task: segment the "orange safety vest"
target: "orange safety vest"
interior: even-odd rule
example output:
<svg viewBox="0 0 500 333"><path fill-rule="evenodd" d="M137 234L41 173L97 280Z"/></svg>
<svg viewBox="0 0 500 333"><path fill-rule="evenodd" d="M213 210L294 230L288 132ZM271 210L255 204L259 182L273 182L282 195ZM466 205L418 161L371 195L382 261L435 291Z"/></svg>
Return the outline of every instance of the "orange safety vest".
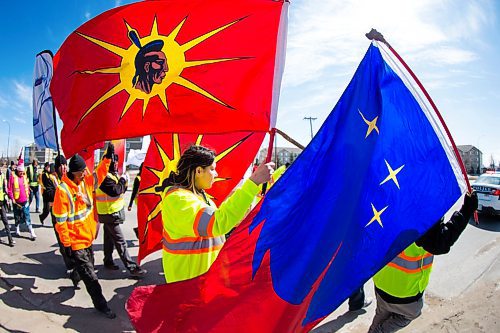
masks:
<svg viewBox="0 0 500 333"><path fill-rule="evenodd" d="M94 213L94 191L105 178L110 163L110 159L104 159L97 167L93 174L87 170L87 174L81 183L78 186L65 175L62 177L61 182L56 190L52 212L57 221L55 228L59 235L62 244L66 247L70 246L74 250L78 250L90 247L96 235L97 224Z"/></svg>

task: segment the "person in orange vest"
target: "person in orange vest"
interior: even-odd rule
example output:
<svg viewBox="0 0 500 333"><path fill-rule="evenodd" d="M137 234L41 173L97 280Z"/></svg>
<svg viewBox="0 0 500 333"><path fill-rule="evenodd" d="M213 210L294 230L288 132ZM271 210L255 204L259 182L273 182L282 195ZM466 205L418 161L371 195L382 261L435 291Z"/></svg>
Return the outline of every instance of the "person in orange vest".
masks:
<svg viewBox="0 0 500 333"><path fill-rule="evenodd" d="M478 206L477 193L465 194L463 205L459 211L455 211L448 223L440 221L435 225L419 239L413 243L376 274L373 278L377 303L376 312L368 333L384 333L395 332L410 324L410 322L420 316L423 305L423 294L428 284L433 261L433 256L448 253L451 247L457 240L466 227L470 218Z"/></svg>
<svg viewBox="0 0 500 333"><path fill-rule="evenodd" d="M15 174L14 172L9 180L8 193L12 201L16 228L15 234L20 237L20 224L25 223L28 227L30 234L30 238L33 242L36 238L36 235L32 227L29 209L30 186L25 172L24 161L19 159Z"/></svg>
<svg viewBox="0 0 500 333"><path fill-rule="evenodd" d="M48 197L49 195L51 220L56 238L62 258L66 268L67 275L72 282L75 289L79 289L78 285L81 280L77 270L75 268L75 263L72 257L68 257L66 253L65 248L61 241L58 233L56 229L56 219L52 212L55 195L56 190L63 176L67 174L68 167L66 158L62 155L58 155L55 159L54 165L51 163L48 178L44 178L47 195Z"/></svg>
<svg viewBox="0 0 500 333"><path fill-rule="evenodd" d="M3 173L1 169L0 170L0 212L1 218L5 228L6 233L8 238L9 246L12 247L16 244L12 237L7 217L7 190L5 174Z"/></svg>
<svg viewBox="0 0 500 333"><path fill-rule="evenodd" d="M225 241L225 235L235 226L241 222L251 206L253 201L260 189L259 185L270 180L273 170L274 163L261 164L250 177L221 204L219 208L207 197L205 190L211 188L215 179L218 175L216 171L215 152L202 146L194 145L186 150L178 161L176 173L171 173L170 177L163 182L162 186L165 190L162 202L163 236L163 267L167 283L189 279L205 273L216 259Z"/></svg>
<svg viewBox="0 0 500 333"><path fill-rule="evenodd" d="M77 154L70 159L68 173L63 175L60 183L56 190L52 212L56 220L56 229L67 256L74 260L75 267L80 277L83 281L96 309L108 318L112 319L117 316L108 306L107 302L103 295L94 267L94 254L92 245L97 233L97 224L94 203L94 191L104 179L114 153L114 147L109 144L105 157L96 168L94 175L87 169L84 159Z"/></svg>

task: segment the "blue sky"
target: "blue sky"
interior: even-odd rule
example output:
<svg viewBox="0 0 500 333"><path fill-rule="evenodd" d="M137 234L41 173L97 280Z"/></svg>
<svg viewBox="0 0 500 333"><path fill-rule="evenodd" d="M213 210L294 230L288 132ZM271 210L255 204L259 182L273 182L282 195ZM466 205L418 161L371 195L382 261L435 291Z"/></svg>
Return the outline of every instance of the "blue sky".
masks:
<svg viewBox="0 0 500 333"><path fill-rule="evenodd" d="M497 164L500 159L500 2L483 0L473 1L460 0L380 1L294 0L290 6L287 56L277 126L305 145L310 139L309 123L302 118L309 116L318 118L313 123L313 131L317 130L330 112L347 85L369 45L363 34L373 27L378 29L413 69L433 98L446 121L457 144L473 144L483 151L484 164L489 164L492 154ZM3 50L0 63L0 119L9 120L12 129L10 141L10 151L33 141L31 98L32 75L35 55L46 48L55 52L70 33L87 20L107 10L131 1L78 0L53 0L49 1L2 2L0 14L0 39ZM7 124L0 122L0 154L7 151ZM284 140L279 140L278 145L285 145Z"/></svg>

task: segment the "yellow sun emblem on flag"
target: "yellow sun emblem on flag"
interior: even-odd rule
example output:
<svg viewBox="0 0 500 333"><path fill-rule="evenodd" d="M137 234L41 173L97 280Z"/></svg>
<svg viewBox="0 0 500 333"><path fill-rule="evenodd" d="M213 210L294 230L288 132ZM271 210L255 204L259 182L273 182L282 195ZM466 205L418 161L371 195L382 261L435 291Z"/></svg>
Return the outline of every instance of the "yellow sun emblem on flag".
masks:
<svg viewBox="0 0 500 333"><path fill-rule="evenodd" d="M171 172L177 172L177 164L181 156L179 134L173 134L173 150L172 152L173 158L171 159L158 142L154 142L159 153L162 163L162 167L158 169L151 167L146 167L146 169L153 173L157 179L157 183L140 191L138 195L145 195L149 194L158 196L160 198L155 206L150 212L147 218L145 231L147 234L147 227L148 223L157 217L160 213L162 208L161 205L162 203L161 198L164 189L161 186L164 180L168 178ZM249 134L242 139L235 143L231 146L216 155L215 162L219 162L229 154L250 136ZM197 145L201 145L204 136L199 134L195 143ZM231 178L217 177L214 181L214 183L230 179ZM213 198L209 194L208 197Z"/></svg>
<svg viewBox="0 0 500 333"><path fill-rule="evenodd" d="M187 19L182 20L168 35L159 35L157 21L155 16L149 35L141 38L136 30L125 22L131 42L130 47L126 49L84 34L75 32L80 36L122 58L119 66L92 70L82 70L77 73L92 75L96 73L107 74L119 74L121 80L94 102L85 112L79 120L77 126L93 111L104 102L122 91L126 91L129 96L121 114L120 120L137 100L143 100L142 116L144 117L149 101L157 95L160 99L167 112L169 112L166 89L173 84L176 84L200 94L221 105L231 108L231 106L204 89L182 76L184 69L191 67L199 66L235 60L247 59L247 57L224 58L199 60L186 60L186 52L213 36L237 23L243 19L236 20L193 39L181 45L175 40Z"/></svg>

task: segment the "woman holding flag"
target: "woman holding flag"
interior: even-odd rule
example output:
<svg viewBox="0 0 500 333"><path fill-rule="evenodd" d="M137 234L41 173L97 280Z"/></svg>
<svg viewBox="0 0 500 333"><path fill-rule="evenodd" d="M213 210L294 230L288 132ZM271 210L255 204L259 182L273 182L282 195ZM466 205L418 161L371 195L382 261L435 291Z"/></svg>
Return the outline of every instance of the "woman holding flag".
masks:
<svg viewBox="0 0 500 333"><path fill-rule="evenodd" d="M217 176L215 157L215 152L202 146L193 145L186 150L178 161L176 173L171 173L170 177L164 181L165 192L162 205L163 231L163 267L167 283L193 278L206 272L215 260L225 241L225 235L243 219L259 190L259 185L268 181L272 176L274 163L261 164L243 184L217 208L204 191L211 188Z"/></svg>

